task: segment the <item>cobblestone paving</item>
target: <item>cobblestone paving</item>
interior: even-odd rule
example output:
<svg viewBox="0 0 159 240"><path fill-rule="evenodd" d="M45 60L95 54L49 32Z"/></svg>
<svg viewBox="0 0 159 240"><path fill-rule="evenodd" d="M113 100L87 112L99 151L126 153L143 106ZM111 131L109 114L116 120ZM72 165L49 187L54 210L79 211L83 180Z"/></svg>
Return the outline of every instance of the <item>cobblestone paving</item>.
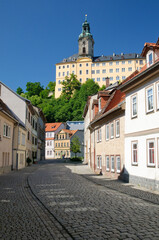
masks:
<svg viewBox="0 0 159 240"><path fill-rule="evenodd" d="M34 166L23 169L17 172L13 172L0 176L0 240L30 240L34 239L39 240L55 239L59 240L66 239L72 239L68 233L48 211L37 199L32 193L27 182L27 178L40 166Z"/></svg>
<svg viewBox="0 0 159 240"><path fill-rule="evenodd" d="M159 240L159 204L158 206L159 195L153 194L149 192L145 192L140 190L134 190L129 186L125 188L122 184L116 181L104 181L104 179L94 178L86 172L85 175L81 176L80 172L75 171L73 172L74 166L63 164L51 164L44 165L35 172L29 176L29 184L33 192L38 198L56 218L69 233L73 239L108 239L112 240L125 239L129 240L142 239L146 240L154 239ZM148 195L148 198L145 202L145 196Z"/></svg>
<svg viewBox="0 0 159 240"><path fill-rule="evenodd" d="M112 240L129 239L159 240L159 195L149 192L136 189L117 181L111 181L102 177L94 176L87 166L63 163L60 164L56 161L50 161L43 164L29 167L17 172L12 172L8 174L0 176L0 239L5 240L24 239L28 240L33 239L41 239L45 240L56 239L78 239L86 240L88 239L97 240L108 239Z"/></svg>

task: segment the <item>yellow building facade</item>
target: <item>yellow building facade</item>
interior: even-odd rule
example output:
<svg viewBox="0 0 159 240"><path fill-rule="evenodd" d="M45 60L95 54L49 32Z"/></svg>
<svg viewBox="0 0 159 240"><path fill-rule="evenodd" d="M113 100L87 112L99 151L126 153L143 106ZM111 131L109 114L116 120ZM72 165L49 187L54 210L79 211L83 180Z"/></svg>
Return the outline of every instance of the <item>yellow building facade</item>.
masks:
<svg viewBox="0 0 159 240"><path fill-rule="evenodd" d="M119 81L123 80L130 75L136 70L140 70L145 64L145 58L139 54L135 53L130 53L126 54L122 53L118 54L113 53L112 55L106 56L104 55L96 57L94 55L94 42L93 37L90 32L90 26L86 19L82 26L82 32L79 36L78 43L79 49L78 54L74 54L74 55L64 59L62 62L56 64L56 80L55 97L57 98L61 95L62 89L62 83L65 79L66 76L70 76L72 73L76 75L78 80L82 83L85 83L88 79L92 79L99 84L100 88L101 87L106 84L106 79L108 76L110 80L110 84Z"/></svg>

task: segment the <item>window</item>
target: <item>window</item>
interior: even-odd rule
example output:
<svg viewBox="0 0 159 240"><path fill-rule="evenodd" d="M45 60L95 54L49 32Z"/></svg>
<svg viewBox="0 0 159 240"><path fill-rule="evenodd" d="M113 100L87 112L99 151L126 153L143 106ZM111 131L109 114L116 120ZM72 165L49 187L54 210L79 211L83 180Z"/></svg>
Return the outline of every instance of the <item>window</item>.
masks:
<svg viewBox="0 0 159 240"><path fill-rule="evenodd" d="M22 133L22 145L25 146L25 134Z"/></svg>
<svg viewBox="0 0 159 240"><path fill-rule="evenodd" d="M61 88L58 88L58 91L61 91Z"/></svg>
<svg viewBox="0 0 159 240"><path fill-rule="evenodd" d="M114 138L114 123L111 123L111 138Z"/></svg>
<svg viewBox="0 0 159 240"><path fill-rule="evenodd" d="M104 77L103 76L102 81L106 81L106 78Z"/></svg>
<svg viewBox="0 0 159 240"><path fill-rule="evenodd" d="M21 133L22 132L18 131L18 144L20 144L20 137Z"/></svg>
<svg viewBox="0 0 159 240"><path fill-rule="evenodd" d="M102 63L102 66L105 66L106 64L107 63Z"/></svg>
<svg viewBox="0 0 159 240"><path fill-rule="evenodd" d="M116 76L116 80L119 80L120 79L119 76Z"/></svg>
<svg viewBox="0 0 159 240"><path fill-rule="evenodd" d="M101 142L102 138L101 128L97 130L97 142Z"/></svg>
<svg viewBox="0 0 159 240"><path fill-rule="evenodd" d="M58 75L60 78L61 73L59 71Z"/></svg>
<svg viewBox="0 0 159 240"><path fill-rule="evenodd" d="M96 62L96 66L99 66L101 64L97 63Z"/></svg>
<svg viewBox="0 0 159 240"><path fill-rule="evenodd" d="M116 68L116 72L119 72L119 68Z"/></svg>
<svg viewBox="0 0 159 240"><path fill-rule="evenodd" d="M143 65L143 60L140 60L139 63L141 65Z"/></svg>
<svg viewBox="0 0 159 240"><path fill-rule="evenodd" d="M10 126L8 124L4 123L4 127L3 136L10 138L11 137L11 133Z"/></svg>
<svg viewBox="0 0 159 240"><path fill-rule="evenodd" d="M93 67L96 65L93 63L92 66Z"/></svg>
<svg viewBox="0 0 159 240"><path fill-rule="evenodd" d="M87 66L90 64L86 63L86 67Z"/></svg>
<svg viewBox="0 0 159 240"><path fill-rule="evenodd" d="M111 172L114 172L115 170L114 157L115 156L111 156Z"/></svg>
<svg viewBox="0 0 159 240"><path fill-rule="evenodd" d="M122 68L122 72L125 72L125 68Z"/></svg>
<svg viewBox="0 0 159 240"><path fill-rule="evenodd" d="M112 73L113 73L113 69L109 69L109 72Z"/></svg>
<svg viewBox="0 0 159 240"><path fill-rule="evenodd" d="M65 76L65 72L63 72L63 76Z"/></svg>
<svg viewBox="0 0 159 240"><path fill-rule="evenodd" d="M100 74L100 70L96 70L96 74Z"/></svg>
<svg viewBox="0 0 159 240"><path fill-rule="evenodd" d="M151 52L148 56L148 62L150 66L153 62L152 54Z"/></svg>
<svg viewBox="0 0 159 240"><path fill-rule="evenodd" d="M109 65L112 66L113 64L113 62L109 62Z"/></svg>
<svg viewBox="0 0 159 240"><path fill-rule="evenodd" d="M157 109L159 109L159 84L158 82L156 86L157 90L156 88L157 100Z"/></svg>
<svg viewBox="0 0 159 240"><path fill-rule="evenodd" d="M122 61L122 64L125 64L125 61Z"/></svg>
<svg viewBox="0 0 159 240"><path fill-rule="evenodd" d="M65 67L66 66L63 66L63 70Z"/></svg>
<svg viewBox="0 0 159 240"><path fill-rule="evenodd" d="M88 74L88 70L86 70L86 74Z"/></svg>
<svg viewBox="0 0 159 240"><path fill-rule="evenodd" d="M67 76L69 76L69 71L67 71Z"/></svg>
<svg viewBox="0 0 159 240"><path fill-rule="evenodd" d="M109 140L109 124L107 124L106 127L106 140Z"/></svg>
<svg viewBox="0 0 159 240"><path fill-rule="evenodd" d="M116 65L119 65L119 61L116 61Z"/></svg>
<svg viewBox="0 0 159 240"><path fill-rule="evenodd" d="M132 163L133 165L137 165L138 163L138 142L132 142Z"/></svg>
<svg viewBox="0 0 159 240"><path fill-rule="evenodd" d="M153 140L149 140L147 141L148 147L148 166L155 166L155 158L154 154L155 148L155 141Z"/></svg>
<svg viewBox="0 0 159 240"><path fill-rule="evenodd" d="M117 173L120 173L121 168L120 164L121 166L120 161L120 156L116 156L116 169Z"/></svg>
<svg viewBox="0 0 159 240"><path fill-rule="evenodd" d="M82 64L79 64L80 67L82 67Z"/></svg>
<svg viewBox="0 0 159 240"><path fill-rule="evenodd" d="M95 70L92 70L92 74L95 74Z"/></svg>
<svg viewBox="0 0 159 240"><path fill-rule="evenodd" d="M79 74L82 75L82 70L81 71L80 69Z"/></svg>
<svg viewBox="0 0 159 240"><path fill-rule="evenodd" d="M67 68L69 68L69 65L67 65Z"/></svg>
<svg viewBox="0 0 159 240"><path fill-rule="evenodd" d="M109 156L106 156L106 171L109 171Z"/></svg>
<svg viewBox="0 0 159 240"><path fill-rule="evenodd" d="M130 67L129 66L128 71L132 71L132 67Z"/></svg>
<svg viewBox="0 0 159 240"><path fill-rule="evenodd" d="M122 76L122 80L123 80L127 77L124 76Z"/></svg>
<svg viewBox="0 0 159 240"><path fill-rule="evenodd" d="M133 62L130 60L128 60L128 64L131 64Z"/></svg>
<svg viewBox="0 0 159 240"><path fill-rule="evenodd" d="M110 77L110 81L113 81L113 77Z"/></svg>
<svg viewBox="0 0 159 240"><path fill-rule="evenodd" d="M132 97L132 118L137 116L137 95L136 95Z"/></svg>
<svg viewBox="0 0 159 240"><path fill-rule="evenodd" d="M102 156L97 156L97 168L102 169Z"/></svg>
<svg viewBox="0 0 159 240"><path fill-rule="evenodd" d="M99 160L99 156L97 156L97 167L98 169L100 165Z"/></svg>
<svg viewBox="0 0 159 240"><path fill-rule="evenodd" d="M59 66L59 69L61 69L61 66Z"/></svg>
<svg viewBox="0 0 159 240"><path fill-rule="evenodd" d="M75 74L75 71L72 71L72 74Z"/></svg>
<svg viewBox="0 0 159 240"><path fill-rule="evenodd" d="M106 69L104 69L103 68L102 73L106 73Z"/></svg>
<svg viewBox="0 0 159 240"><path fill-rule="evenodd" d="M116 120L116 137L119 137L120 135L120 129L119 120Z"/></svg>
<svg viewBox="0 0 159 240"><path fill-rule="evenodd" d="M82 82L82 78L80 78L80 82Z"/></svg>
<svg viewBox="0 0 159 240"><path fill-rule="evenodd" d="M100 82L100 78L97 78L97 82Z"/></svg>
<svg viewBox="0 0 159 240"><path fill-rule="evenodd" d="M75 65L73 63L72 67L74 68Z"/></svg>
<svg viewBox="0 0 159 240"><path fill-rule="evenodd" d="M147 108L147 112L149 112L153 111L153 107L154 109L153 104L153 86L149 88L146 90L146 100Z"/></svg>

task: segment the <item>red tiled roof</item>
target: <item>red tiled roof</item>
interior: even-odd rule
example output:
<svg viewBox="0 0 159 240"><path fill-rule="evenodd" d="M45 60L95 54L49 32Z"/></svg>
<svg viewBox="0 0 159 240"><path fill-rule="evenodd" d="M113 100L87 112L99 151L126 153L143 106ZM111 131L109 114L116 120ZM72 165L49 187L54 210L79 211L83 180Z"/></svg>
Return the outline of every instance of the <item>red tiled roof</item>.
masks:
<svg viewBox="0 0 159 240"><path fill-rule="evenodd" d="M62 131L63 131L70 134L74 135L78 130L72 130L66 129L62 129Z"/></svg>
<svg viewBox="0 0 159 240"><path fill-rule="evenodd" d="M159 46L159 41L156 42L158 43L146 43L145 42L144 47L142 51L141 56L145 57L147 53L150 48L157 48L158 50Z"/></svg>
<svg viewBox="0 0 159 240"><path fill-rule="evenodd" d="M121 90L116 90L114 95L108 106L106 108L104 112L104 113L116 107L117 107L117 105L121 103L125 98L125 93L120 91Z"/></svg>
<svg viewBox="0 0 159 240"><path fill-rule="evenodd" d="M60 126L62 123L63 122L60 122L56 123L46 123L45 126L45 131L47 132L51 132L52 131L53 132L57 130Z"/></svg>

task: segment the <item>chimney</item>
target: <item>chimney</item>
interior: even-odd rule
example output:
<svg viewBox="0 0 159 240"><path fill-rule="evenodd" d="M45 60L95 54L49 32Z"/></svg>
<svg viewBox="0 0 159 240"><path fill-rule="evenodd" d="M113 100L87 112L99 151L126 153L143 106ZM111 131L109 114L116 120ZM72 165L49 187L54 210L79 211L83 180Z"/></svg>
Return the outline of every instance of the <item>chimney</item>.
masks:
<svg viewBox="0 0 159 240"><path fill-rule="evenodd" d="M109 85L109 77L106 77L106 89Z"/></svg>

